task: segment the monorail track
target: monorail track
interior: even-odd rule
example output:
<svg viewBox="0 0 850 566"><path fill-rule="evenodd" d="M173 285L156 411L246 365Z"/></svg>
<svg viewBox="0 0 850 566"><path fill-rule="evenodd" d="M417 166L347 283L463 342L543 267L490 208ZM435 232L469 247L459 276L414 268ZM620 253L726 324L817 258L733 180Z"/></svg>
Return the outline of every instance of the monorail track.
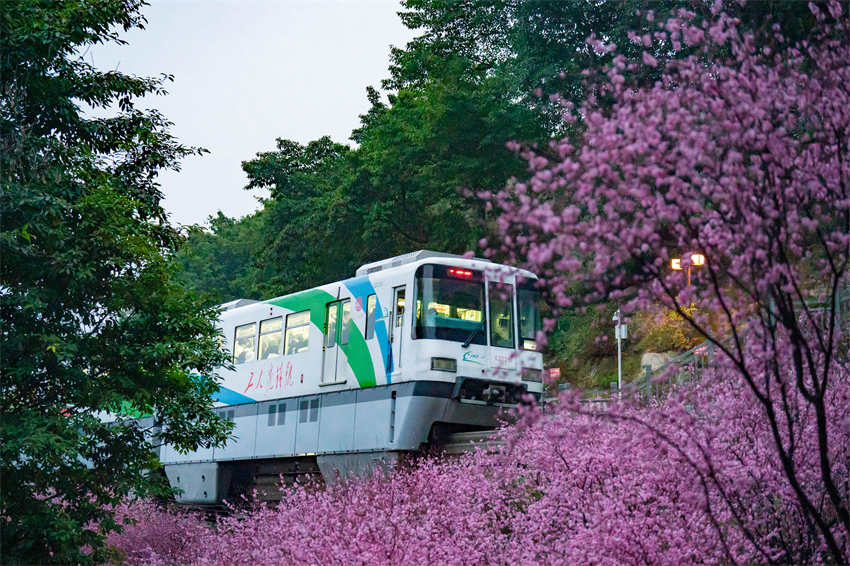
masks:
<svg viewBox="0 0 850 566"><path fill-rule="evenodd" d="M459 432L447 435L445 442L438 448L438 452L450 456L456 456L479 449L488 452L495 451L502 444L502 440L498 436L494 430L485 430L483 431Z"/></svg>
<svg viewBox="0 0 850 566"><path fill-rule="evenodd" d="M249 501L261 502L274 505L282 499L284 487L299 483L314 482L318 485L324 483L318 467L315 462L299 461L257 462L249 472L245 467L240 475L234 478L234 491L228 494L227 500L234 504L195 504L177 503L178 507L183 510L206 514L212 522L217 515L235 512ZM454 458L478 450L492 452L502 445L502 441L494 430L458 432L447 434L438 445L431 445L419 452L410 453L413 458L427 454L439 457Z"/></svg>

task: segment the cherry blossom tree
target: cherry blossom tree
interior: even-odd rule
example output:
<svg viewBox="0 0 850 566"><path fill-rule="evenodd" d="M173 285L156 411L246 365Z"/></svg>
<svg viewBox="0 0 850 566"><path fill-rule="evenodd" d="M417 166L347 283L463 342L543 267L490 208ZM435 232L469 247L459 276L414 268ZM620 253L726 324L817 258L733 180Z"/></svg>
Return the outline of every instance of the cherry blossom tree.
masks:
<svg viewBox="0 0 850 566"><path fill-rule="evenodd" d="M700 382L682 388L658 406L616 405L605 412L589 412L577 397L564 397L546 414L531 406L520 411L515 424L503 430L502 448L494 453L475 453L456 460L427 458L394 472L324 487L306 485L286 488L277 507L258 505L222 517L211 526L198 517L165 511L141 502L123 508L120 515L137 520L109 540L125 554L127 566L147 564L251 565L259 563L368 564L580 564L620 565L841 564L802 508L770 441L770 423L751 391L741 389L726 368L716 368ZM799 413L797 426L804 428L794 459L801 483L810 491L820 485L817 444L804 441L816 427L816 415L810 410ZM829 417L837 422L850 422L850 377L845 370L836 374L837 393L827 401ZM850 426L834 430L835 473L846 479L850 457ZM846 556L850 541L836 524L833 533L839 552ZM824 514L830 504L826 499L817 503Z"/></svg>
<svg viewBox="0 0 850 566"><path fill-rule="evenodd" d="M848 292L850 248L850 127L850 45L848 19L839 2L831 1L826 12L811 6L820 24L810 40L789 46L776 25L767 38L739 30L737 21L716 10L713 18L699 21L687 10L659 24L656 32L631 38L647 49L639 63L616 55L603 80L589 82L593 93L579 110L563 102L566 120L579 123L582 135L555 143L546 151L524 151L533 175L527 182L515 182L491 198L500 212L495 250L541 275L550 300L559 307L585 306L605 299L621 302L625 311L661 305L683 317L718 350L727 376L749 392L766 420L763 441L773 444L784 478L809 526L818 533L835 562L846 563L850 515L844 446L835 446L837 430L848 423L831 419L829 411L841 371L846 373L848 345L841 332L841 302ZM651 85L637 85L629 77L646 66L658 68L661 78ZM814 474L798 462L799 451L815 449ZM662 61L651 54L683 52L691 55ZM588 44L597 51L617 49L591 37ZM690 265L694 253L707 259L699 269ZM672 258L681 258L682 272L670 269ZM812 422L800 416L812 412Z"/></svg>

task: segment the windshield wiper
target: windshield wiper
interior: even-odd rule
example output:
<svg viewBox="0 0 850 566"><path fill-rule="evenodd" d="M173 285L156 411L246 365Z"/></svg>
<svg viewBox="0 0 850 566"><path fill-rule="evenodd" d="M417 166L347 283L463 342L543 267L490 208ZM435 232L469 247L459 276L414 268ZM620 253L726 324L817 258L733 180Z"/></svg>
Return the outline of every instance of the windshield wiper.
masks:
<svg viewBox="0 0 850 566"><path fill-rule="evenodd" d="M479 332L481 332L483 327L479 327L474 330L473 331L467 338L462 345L462 348L468 348L473 339L476 337Z"/></svg>

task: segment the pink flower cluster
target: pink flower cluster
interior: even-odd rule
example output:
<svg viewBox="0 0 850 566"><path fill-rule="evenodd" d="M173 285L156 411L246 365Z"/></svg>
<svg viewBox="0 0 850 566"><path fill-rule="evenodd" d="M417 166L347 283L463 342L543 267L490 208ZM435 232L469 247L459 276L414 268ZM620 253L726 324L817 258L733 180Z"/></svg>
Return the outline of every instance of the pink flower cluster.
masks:
<svg viewBox="0 0 850 566"><path fill-rule="evenodd" d="M147 503L129 504L123 513L138 520L108 541L127 553L127 565L158 564L244 565L269 564L671 564L831 563L822 539L809 523L784 475L770 438L769 426L753 396L722 368L693 387L683 388L663 403L649 407L626 402L602 412L591 411L575 398L563 398L550 410L524 409L502 433L505 441L498 453L470 455L458 460L424 458L412 466L386 474L330 487L307 486L288 489L277 508L260 505L222 518L213 526L194 516L160 510ZM837 372L836 394L829 402L829 418L845 424L834 431L832 459L845 487L850 477L850 374ZM794 458L807 490L816 490L818 450L807 431L815 426L816 416L804 410L796 416L802 428ZM846 553L850 542L842 534L838 542ZM829 506L821 489L819 506Z"/></svg>

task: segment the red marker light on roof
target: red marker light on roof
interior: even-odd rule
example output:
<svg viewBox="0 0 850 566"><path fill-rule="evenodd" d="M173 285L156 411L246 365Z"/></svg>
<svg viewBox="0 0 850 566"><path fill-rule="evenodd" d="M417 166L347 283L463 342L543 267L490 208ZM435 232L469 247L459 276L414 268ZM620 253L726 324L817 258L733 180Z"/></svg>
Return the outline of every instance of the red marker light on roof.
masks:
<svg viewBox="0 0 850 566"><path fill-rule="evenodd" d="M463 269L455 268L450 268L448 271L449 274L458 277L468 278L472 276L472 271Z"/></svg>

